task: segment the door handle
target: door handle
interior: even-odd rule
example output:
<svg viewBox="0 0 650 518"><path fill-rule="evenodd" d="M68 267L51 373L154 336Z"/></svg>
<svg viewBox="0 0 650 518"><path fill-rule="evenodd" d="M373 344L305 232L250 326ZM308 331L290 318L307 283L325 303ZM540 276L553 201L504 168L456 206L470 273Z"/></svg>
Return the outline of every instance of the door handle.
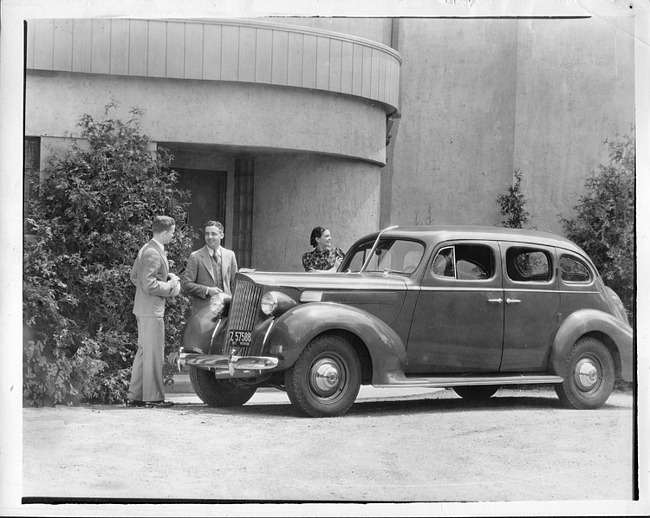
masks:
<svg viewBox="0 0 650 518"><path fill-rule="evenodd" d="M506 301L507 304L516 304L521 303L521 300L515 299L513 299L507 298Z"/></svg>
<svg viewBox="0 0 650 518"><path fill-rule="evenodd" d="M503 300L502 298L496 298L494 299L488 299L487 302L489 303L496 304L500 304L504 301Z"/></svg>

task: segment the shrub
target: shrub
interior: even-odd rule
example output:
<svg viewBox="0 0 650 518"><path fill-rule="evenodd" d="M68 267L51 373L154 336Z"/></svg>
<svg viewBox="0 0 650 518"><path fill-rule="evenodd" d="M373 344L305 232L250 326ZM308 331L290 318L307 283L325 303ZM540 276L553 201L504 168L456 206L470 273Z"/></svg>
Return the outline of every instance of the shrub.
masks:
<svg viewBox="0 0 650 518"><path fill-rule="evenodd" d="M105 120L96 121L89 115L83 115L78 124L87 145L74 142L62 156L52 158L44 169L44 179L40 186L40 194L29 201L29 224L33 235L25 240L23 303L24 327L24 402L35 405L88 402L117 402L125 399L132 361L137 347L137 325L132 311L135 289L129 279L129 272L139 248L152 237L151 223L155 215L165 214L181 221L189 203L189 193L176 190L177 174L169 168L172 158L165 150L153 152L147 149L149 139L140 132L141 110L130 110L131 118L125 122L107 117L116 104L106 105ZM189 302L184 296L180 296L167 301L166 330L168 349L178 342L183 318ZM177 225L176 234L168 249L170 265L183 264L191 249L192 229ZM171 369L167 369L166 380L170 379Z"/></svg>
<svg viewBox="0 0 650 518"><path fill-rule="evenodd" d="M634 312L635 262L635 142L633 130L628 135L616 135L616 139L604 141L609 153L609 164L599 164L597 170L591 172L585 183L585 191L574 208L575 216L569 219L560 217L566 236L585 250L593 260L606 284L617 292L630 315Z"/></svg>
<svg viewBox="0 0 650 518"><path fill-rule="evenodd" d="M521 181L523 176L520 170L516 169L513 173L513 184L508 186L506 192L501 194L497 197L496 201L499 206L501 214L507 218L501 222L501 226L512 228L522 228L529 221L530 215L525 206L527 202L521 190Z"/></svg>

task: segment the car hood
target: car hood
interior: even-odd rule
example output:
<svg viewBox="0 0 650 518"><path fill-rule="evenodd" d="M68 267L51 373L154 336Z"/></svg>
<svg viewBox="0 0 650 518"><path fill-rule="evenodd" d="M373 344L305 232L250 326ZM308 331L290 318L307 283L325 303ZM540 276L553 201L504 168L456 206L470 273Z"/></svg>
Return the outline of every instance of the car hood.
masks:
<svg viewBox="0 0 650 518"><path fill-rule="evenodd" d="M292 288L302 292L321 292L321 301L338 303L353 306L364 310L378 317L389 325L394 322L401 310L405 300L408 289L407 279L393 273L386 276L380 273L313 273L239 272L240 275L259 285L282 288Z"/></svg>
<svg viewBox="0 0 650 518"><path fill-rule="evenodd" d="M289 273L283 272L240 272L239 274L249 278L253 282L261 285L294 287L302 290L307 288L312 289L327 290L331 289L362 290L407 290L407 283L403 277L394 274L386 276L379 273L319 273L293 272Z"/></svg>

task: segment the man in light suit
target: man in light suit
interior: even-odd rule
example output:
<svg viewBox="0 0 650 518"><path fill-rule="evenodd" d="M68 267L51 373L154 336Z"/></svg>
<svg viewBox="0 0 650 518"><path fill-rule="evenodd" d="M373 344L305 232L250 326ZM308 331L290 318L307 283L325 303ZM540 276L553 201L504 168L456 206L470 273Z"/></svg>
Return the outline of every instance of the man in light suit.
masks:
<svg viewBox="0 0 650 518"><path fill-rule="evenodd" d="M172 239L175 231L175 224L173 218L166 216L156 216L153 222L153 238L141 248L131 270L130 278L136 289L133 312L136 316L138 328L138 347L134 360L128 394L127 406L165 407L173 404L164 400L163 379L163 370L165 335L164 321L165 301L167 297L179 295L180 287L178 276L169 272L169 265L164 248Z"/></svg>
<svg viewBox="0 0 650 518"><path fill-rule="evenodd" d="M206 245L202 248L193 252L188 259L182 278L182 290L192 297L192 313L209 304L212 296L220 292L231 294L234 290L234 281L238 268L234 252L221 246L221 241L224 236L224 228L221 222L209 220L204 225L204 236Z"/></svg>

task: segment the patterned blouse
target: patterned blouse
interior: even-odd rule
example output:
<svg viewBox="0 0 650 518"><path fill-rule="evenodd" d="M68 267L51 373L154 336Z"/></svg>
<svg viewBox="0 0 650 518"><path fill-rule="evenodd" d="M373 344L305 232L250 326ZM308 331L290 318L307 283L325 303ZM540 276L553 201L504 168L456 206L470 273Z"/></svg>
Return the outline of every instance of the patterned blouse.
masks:
<svg viewBox="0 0 650 518"><path fill-rule="evenodd" d="M316 247L313 251L303 254L302 261L305 271L316 270L327 270L335 266L337 257L344 257L344 254L340 248L330 249L326 249L322 251Z"/></svg>

